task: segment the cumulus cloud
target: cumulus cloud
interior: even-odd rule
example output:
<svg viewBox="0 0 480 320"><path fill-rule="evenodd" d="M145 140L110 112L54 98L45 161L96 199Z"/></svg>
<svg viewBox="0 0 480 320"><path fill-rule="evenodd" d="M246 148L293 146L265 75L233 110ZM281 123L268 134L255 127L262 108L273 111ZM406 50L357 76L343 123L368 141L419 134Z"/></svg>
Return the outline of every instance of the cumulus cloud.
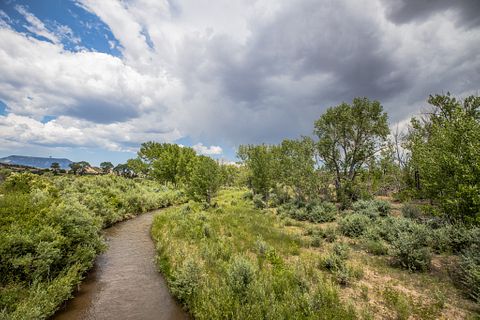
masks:
<svg viewBox="0 0 480 320"><path fill-rule="evenodd" d="M203 143L198 143L192 146L192 147L198 154L207 155L219 155L223 153L223 151L221 147L219 146L215 146L213 145L208 147L203 145Z"/></svg>
<svg viewBox="0 0 480 320"><path fill-rule="evenodd" d="M118 42L108 41L122 53L119 57L86 49L73 52L65 49L62 42L67 40L81 46L82 42L68 26L44 23L24 7L17 6L29 31L48 40L43 41L14 30L8 16L0 11L0 98L7 106L7 115L1 118L0 145L63 145L105 148L111 150L133 150L144 140L170 141L188 136L195 144L198 153L217 155L242 143L277 142L284 138L312 133L313 122L326 108L361 95L380 100L388 112L392 123L403 122L422 109L429 94L449 91L460 96L478 92L480 77L480 59L477 53L480 40L478 1L365 1L274 1L270 0L244 1L171 0L159 1L134 0L126 2L78 0L77 4L103 21L110 29ZM56 120L44 124L40 120L49 115L58 116Z"/></svg>

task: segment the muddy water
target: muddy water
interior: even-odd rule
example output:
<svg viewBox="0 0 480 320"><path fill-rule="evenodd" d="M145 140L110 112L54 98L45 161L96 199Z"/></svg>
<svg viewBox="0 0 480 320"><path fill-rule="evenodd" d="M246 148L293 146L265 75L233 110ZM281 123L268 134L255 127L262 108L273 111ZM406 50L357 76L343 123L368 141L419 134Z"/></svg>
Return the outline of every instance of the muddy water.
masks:
<svg viewBox="0 0 480 320"><path fill-rule="evenodd" d="M79 291L72 300L68 301L64 307L51 318L55 320L95 319L160 319L189 319L186 314L171 296L166 285L165 281L157 271L154 261L155 252L153 242L150 237L150 229L154 213L147 213L125 222L119 223L104 231L108 244L108 250L97 258L94 269L88 274Z"/></svg>

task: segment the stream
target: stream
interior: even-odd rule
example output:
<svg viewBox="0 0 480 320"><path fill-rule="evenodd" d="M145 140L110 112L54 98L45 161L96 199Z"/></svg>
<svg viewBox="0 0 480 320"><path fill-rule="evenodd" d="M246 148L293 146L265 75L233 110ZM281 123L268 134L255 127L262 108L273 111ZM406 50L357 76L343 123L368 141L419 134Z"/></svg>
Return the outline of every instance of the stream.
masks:
<svg viewBox="0 0 480 320"><path fill-rule="evenodd" d="M97 257L94 267L88 274L74 298L68 301L51 319L55 320L96 319L175 319L188 319L188 316L170 294L165 280L157 270L154 262L155 250L153 242L150 236L150 230L154 212L150 212L138 216L130 220L118 223L103 231L109 245L107 251Z"/></svg>

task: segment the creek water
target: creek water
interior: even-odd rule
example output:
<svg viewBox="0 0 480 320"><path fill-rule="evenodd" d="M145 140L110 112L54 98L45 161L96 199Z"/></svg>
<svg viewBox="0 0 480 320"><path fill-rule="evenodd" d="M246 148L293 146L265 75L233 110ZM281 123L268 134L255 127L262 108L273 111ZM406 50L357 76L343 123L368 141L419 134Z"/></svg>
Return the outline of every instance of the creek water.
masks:
<svg viewBox="0 0 480 320"><path fill-rule="evenodd" d="M188 319L188 315L184 312L171 295L164 279L157 270L154 262L155 252L154 245L150 235L150 230L154 212L149 212L130 220L118 223L104 231L108 245L108 249L96 259L94 268L90 271L73 299L69 300L51 319L56 320L67 320L134 319L157 320L170 319Z"/></svg>

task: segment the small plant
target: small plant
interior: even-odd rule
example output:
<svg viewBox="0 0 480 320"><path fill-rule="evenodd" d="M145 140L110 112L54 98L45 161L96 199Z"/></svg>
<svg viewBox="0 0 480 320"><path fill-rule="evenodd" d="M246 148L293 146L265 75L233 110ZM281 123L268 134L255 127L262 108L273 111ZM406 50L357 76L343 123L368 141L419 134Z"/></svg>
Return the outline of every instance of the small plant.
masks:
<svg viewBox="0 0 480 320"><path fill-rule="evenodd" d="M383 241L379 240L380 241L371 240L367 239L364 244L366 251L374 255L386 255L388 252L388 248Z"/></svg>
<svg viewBox="0 0 480 320"><path fill-rule="evenodd" d="M412 312L411 308L412 302L402 293L389 286L384 290L383 295L387 305L388 306L396 311L397 317L398 320L405 320L409 318Z"/></svg>
<svg viewBox="0 0 480 320"><path fill-rule="evenodd" d="M255 275L255 271L252 264L249 261L242 257L235 257L229 266L227 272L227 280L230 287L233 292L238 295L244 297L250 285L254 281Z"/></svg>
<svg viewBox="0 0 480 320"><path fill-rule="evenodd" d="M316 248L320 247L322 242L322 238L318 235L314 235L311 240L310 245L313 247L318 247Z"/></svg>
<svg viewBox="0 0 480 320"><path fill-rule="evenodd" d="M423 215L421 208L419 206L412 203L406 203L401 209L402 215L406 218L412 219L415 220L419 220Z"/></svg>
<svg viewBox="0 0 480 320"><path fill-rule="evenodd" d="M360 279L363 275L363 271L361 268L357 267L348 266L346 262L349 252L349 248L347 244L341 243L336 243L333 247L331 252L327 255L323 257L320 263L321 268L330 271L334 276L337 282L341 285L347 285L351 283L352 279Z"/></svg>
<svg viewBox="0 0 480 320"><path fill-rule="evenodd" d="M322 230L322 236L326 241L331 243L335 241L337 238L337 230L335 227L329 226L323 229Z"/></svg>
<svg viewBox="0 0 480 320"><path fill-rule="evenodd" d="M351 237L358 237L362 235L367 229L371 222L370 218L361 214L355 213L346 216L340 220L339 225L340 231L345 235Z"/></svg>

